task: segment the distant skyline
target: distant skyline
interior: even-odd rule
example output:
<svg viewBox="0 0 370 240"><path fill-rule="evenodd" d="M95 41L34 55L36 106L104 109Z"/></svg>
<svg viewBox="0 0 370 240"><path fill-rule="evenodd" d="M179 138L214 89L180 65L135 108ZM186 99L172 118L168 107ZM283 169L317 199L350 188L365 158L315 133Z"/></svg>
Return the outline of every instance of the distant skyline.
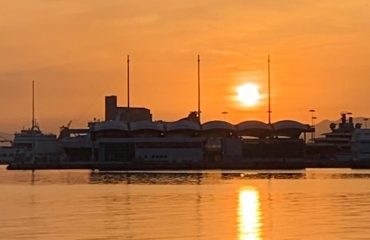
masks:
<svg viewBox="0 0 370 240"><path fill-rule="evenodd" d="M104 95L118 95L119 105L126 105L126 55L131 54L131 105L151 108L154 120L176 120L197 109L197 54L201 54L202 120L225 119L233 123L254 119L267 122L267 55L271 54L272 120L293 119L307 123L311 121L310 109L315 109L318 122L324 119L338 119L340 111L352 111L354 116L370 116L370 69L369 65L370 53L370 2L366 0L325 0L321 1L303 0L261 0L255 1L233 0L178 1L174 0L128 1L73 0L35 1L0 1L0 110L0 132L12 132L31 125L31 81L36 81L36 117L42 129L55 132L72 119L72 127L82 127L95 117L104 120ZM262 97L256 106L250 107L239 104L236 89L245 82L258 85Z"/></svg>

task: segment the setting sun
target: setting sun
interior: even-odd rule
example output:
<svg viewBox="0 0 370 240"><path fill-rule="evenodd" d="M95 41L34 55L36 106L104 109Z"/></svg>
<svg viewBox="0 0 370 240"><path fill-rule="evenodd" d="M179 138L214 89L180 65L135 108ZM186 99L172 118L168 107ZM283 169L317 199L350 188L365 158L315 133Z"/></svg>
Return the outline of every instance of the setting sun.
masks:
<svg viewBox="0 0 370 240"><path fill-rule="evenodd" d="M247 84L242 85L237 88L237 99L242 103L247 106L252 106L256 105L260 98L260 94L257 85L251 83L247 83Z"/></svg>

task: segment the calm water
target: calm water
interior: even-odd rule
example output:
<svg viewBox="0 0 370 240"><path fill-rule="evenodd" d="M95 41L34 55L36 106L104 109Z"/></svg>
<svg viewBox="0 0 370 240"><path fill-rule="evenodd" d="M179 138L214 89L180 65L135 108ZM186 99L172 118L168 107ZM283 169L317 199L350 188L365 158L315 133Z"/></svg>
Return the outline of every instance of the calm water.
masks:
<svg viewBox="0 0 370 240"><path fill-rule="evenodd" d="M0 239L370 239L370 171L356 170L344 170L314 169L303 171L231 171L128 173L93 173L89 171L37 171L33 174L28 171L6 171L4 167L0 167Z"/></svg>

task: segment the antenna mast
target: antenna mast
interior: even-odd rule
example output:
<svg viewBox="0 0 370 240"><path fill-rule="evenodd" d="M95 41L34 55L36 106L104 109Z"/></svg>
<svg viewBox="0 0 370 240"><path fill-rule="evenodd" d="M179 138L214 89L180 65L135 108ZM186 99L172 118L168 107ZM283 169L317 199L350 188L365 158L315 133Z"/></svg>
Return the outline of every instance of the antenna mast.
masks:
<svg viewBox="0 0 370 240"><path fill-rule="evenodd" d="M127 121L129 124L130 120L130 57L131 56L127 55Z"/></svg>
<svg viewBox="0 0 370 240"><path fill-rule="evenodd" d="M130 106L130 59L129 57L131 56L127 55L127 107L129 110Z"/></svg>
<svg viewBox="0 0 370 240"><path fill-rule="evenodd" d="M200 55L198 54L197 64L198 66L198 117L200 123L201 108L200 97Z"/></svg>
<svg viewBox="0 0 370 240"><path fill-rule="evenodd" d="M34 89L35 91L34 86L34 79L32 82L32 130L34 130L36 124L35 121L35 102Z"/></svg>
<svg viewBox="0 0 370 240"><path fill-rule="evenodd" d="M271 89L270 72L270 55L268 55L268 60L267 58L268 66L268 124L271 124L271 112L272 114L271 107Z"/></svg>

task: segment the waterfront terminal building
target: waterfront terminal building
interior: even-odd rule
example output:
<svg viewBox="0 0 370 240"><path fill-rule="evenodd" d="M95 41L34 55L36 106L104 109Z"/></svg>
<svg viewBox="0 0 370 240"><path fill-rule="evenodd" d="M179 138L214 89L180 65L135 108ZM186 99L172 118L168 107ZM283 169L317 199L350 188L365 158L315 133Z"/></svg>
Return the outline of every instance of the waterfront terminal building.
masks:
<svg viewBox="0 0 370 240"><path fill-rule="evenodd" d="M63 147L68 161L84 161L141 163L146 164L188 164L230 162L258 161L269 160L292 161L303 159L305 148L305 134L314 130L310 126L291 120L287 120L276 122L271 125L260 121L244 121L238 124L234 125L225 121L210 121L201 124L195 112L191 113L187 117L174 122L152 121L152 115L148 108L131 108L117 107L117 96L106 96L105 122L90 122L88 129L77 129L63 128L59 137L59 141Z"/></svg>

